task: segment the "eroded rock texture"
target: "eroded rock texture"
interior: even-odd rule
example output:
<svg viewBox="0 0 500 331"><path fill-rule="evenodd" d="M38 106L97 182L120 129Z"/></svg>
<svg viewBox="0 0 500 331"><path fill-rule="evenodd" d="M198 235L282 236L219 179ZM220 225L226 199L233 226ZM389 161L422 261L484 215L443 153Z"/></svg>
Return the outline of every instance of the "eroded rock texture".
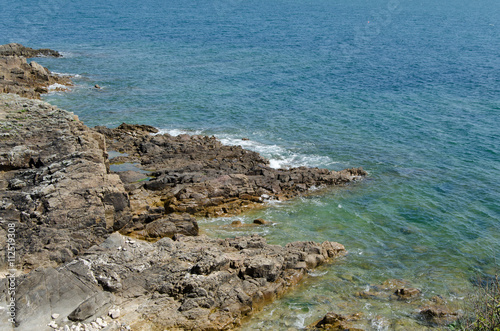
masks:
<svg viewBox="0 0 500 331"><path fill-rule="evenodd" d="M227 239L212 239L205 236L177 236L176 241L166 237L154 243L132 239L114 232L101 246L94 246L77 259L58 268L47 268L34 271L20 278L17 299L20 330L43 329L51 320L51 315L58 314L56 322L59 326L89 321L99 316L106 316L111 309L121 311L120 322L131 326L132 330L161 330L177 328L191 330L228 330L240 325L243 319L296 284L313 268L345 253L344 247L337 243L293 242L284 247L267 244L264 238L257 235Z"/></svg>
<svg viewBox="0 0 500 331"><path fill-rule="evenodd" d="M0 94L0 216L2 220L0 230L0 267L5 265L5 246L2 241L6 239L7 223L15 224L17 236L17 268L29 268L40 266L46 262L54 265L70 261L84 250L103 241L107 235L113 231L115 222L122 222L127 216L129 205L128 196L118 175L108 173L105 140L102 135L88 128L72 114L40 101L24 99L12 94Z"/></svg>

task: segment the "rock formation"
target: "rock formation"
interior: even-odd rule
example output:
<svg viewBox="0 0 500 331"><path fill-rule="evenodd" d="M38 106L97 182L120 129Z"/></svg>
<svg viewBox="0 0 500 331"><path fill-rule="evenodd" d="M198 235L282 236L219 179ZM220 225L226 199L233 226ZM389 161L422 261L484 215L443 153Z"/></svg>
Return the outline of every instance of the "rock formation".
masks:
<svg viewBox="0 0 500 331"><path fill-rule="evenodd" d="M0 56L16 56L20 57L29 58L44 56L51 57L61 57L60 53L54 50L48 49L33 49L22 45L17 43L11 43L4 45L0 45Z"/></svg>
<svg viewBox="0 0 500 331"><path fill-rule="evenodd" d="M130 194L131 204L137 212L153 207L163 208L167 213L187 213L197 216L222 216L238 214L248 209L262 206L265 201L276 199L282 200L289 199L301 194L307 194L311 188L346 184L367 175L362 169L349 169L338 172L315 168L274 169L269 167L269 162L257 153L243 149L241 146L224 146L215 137L180 135L158 134L155 128L143 125L139 126L124 124L115 129L99 127L94 128L106 137L108 148L126 154L112 158L111 162L124 162L139 163L145 169L150 170L150 181L130 183L126 187Z"/></svg>
<svg viewBox="0 0 500 331"><path fill-rule="evenodd" d="M52 74L48 69L33 61L28 63L26 58L41 56L47 56L60 57L59 53L55 51L47 49L34 50L23 46L19 44L9 44L5 45L0 45L0 93L13 93L30 98L39 98L40 94L47 93L51 85L58 84L60 89L72 84L68 77L62 77Z"/></svg>
<svg viewBox="0 0 500 331"><path fill-rule="evenodd" d="M49 324L53 327L93 321L98 317L118 330L122 323L133 325L134 330L153 328L226 329L239 325L244 318L294 285L311 269L345 252L343 246L335 243L292 243L284 247L269 245L259 236L245 237L221 240L198 236L198 225L192 215L209 207L230 206L230 202L253 201L261 206L265 193L270 198L288 198L305 191L313 185L343 183L355 178L352 171L345 174L316 169L275 170L268 167L266 161L257 154L240 148L223 146L215 138L148 135L152 128L144 126L128 126L132 140L117 139L112 147L130 153L130 161L134 158L154 169L152 180L123 183L119 175L110 172L105 136L98 132L120 132L126 125L115 130L100 128L96 131L87 127L74 115L38 100L26 99L13 94L0 94L0 227L1 269L13 268L6 259L6 241L10 225L15 227L17 256L13 266L27 274L19 276L16 298L18 330L44 329ZM205 187L212 195L207 197L221 203L208 206L186 192ZM176 209L162 201L172 201L172 196L185 204L188 199L194 208ZM122 312L113 325L108 315L108 309L118 309ZM131 146L138 146L138 151L154 148L160 156L153 160L151 152L135 152ZM113 233L117 229L136 238L157 242L150 243ZM8 301L7 291L3 291L1 301ZM8 280L3 278L0 287L6 288ZM244 209L230 208L232 214ZM171 173L164 169L174 164ZM212 157L221 158L221 162L215 162ZM168 175L176 180L166 180ZM175 197L175 191L183 192Z"/></svg>

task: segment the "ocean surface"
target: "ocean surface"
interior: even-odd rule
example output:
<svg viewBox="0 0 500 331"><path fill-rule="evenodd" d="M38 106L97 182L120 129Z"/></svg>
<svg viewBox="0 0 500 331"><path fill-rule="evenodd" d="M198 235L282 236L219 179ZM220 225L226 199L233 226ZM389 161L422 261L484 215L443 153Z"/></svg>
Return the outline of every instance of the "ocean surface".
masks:
<svg viewBox="0 0 500 331"><path fill-rule="evenodd" d="M77 114L88 126L103 125L114 127L123 122L148 124L172 134L187 133L215 135L228 144L240 144L265 155L274 167L315 166L337 170L361 166L370 174L365 181L295 200L272 204L268 208L231 218L200 219L201 230L209 235L225 237L257 232L267 237L268 243L281 244L296 240L337 241L345 245L350 254L333 264L316 270L302 286L264 309L245 323L243 330L293 330L307 326L331 310L343 314L363 313L356 325L367 330L423 330L427 327L411 319L431 296L442 295L453 306L460 308L469 291L475 291L472 279L494 275L499 269L500 249L500 6L497 0L464 1L354 0L213 0L73 1L53 0L29 2L0 0L0 43L17 42L36 48L51 48L63 52L63 59L42 58L35 60L57 73L73 75L75 85L70 92L53 92L43 99ZM402 279L424 292L416 303L358 298L354 294L389 279ZM236 218L247 224L259 216L276 224L270 227L235 229L228 226ZM98 83L103 89L92 89Z"/></svg>

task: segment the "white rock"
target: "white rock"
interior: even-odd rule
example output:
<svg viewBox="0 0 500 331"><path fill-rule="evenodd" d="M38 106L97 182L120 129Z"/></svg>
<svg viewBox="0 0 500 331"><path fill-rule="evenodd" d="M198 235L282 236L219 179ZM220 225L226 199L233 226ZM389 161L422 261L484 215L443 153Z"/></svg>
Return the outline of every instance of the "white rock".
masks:
<svg viewBox="0 0 500 331"><path fill-rule="evenodd" d="M53 313L51 316L52 319L57 319L60 315L61 314Z"/></svg>
<svg viewBox="0 0 500 331"><path fill-rule="evenodd" d="M100 327L105 328L107 326L107 322L106 322L101 318L100 317L96 319L96 322Z"/></svg>
<svg viewBox="0 0 500 331"><path fill-rule="evenodd" d="M116 308L114 309L110 309L108 313L108 314L112 319L116 319L120 317L120 309Z"/></svg>
<svg viewBox="0 0 500 331"><path fill-rule="evenodd" d="M55 321L51 321L48 325L47 323L48 326L54 329L57 329L58 327L58 326Z"/></svg>

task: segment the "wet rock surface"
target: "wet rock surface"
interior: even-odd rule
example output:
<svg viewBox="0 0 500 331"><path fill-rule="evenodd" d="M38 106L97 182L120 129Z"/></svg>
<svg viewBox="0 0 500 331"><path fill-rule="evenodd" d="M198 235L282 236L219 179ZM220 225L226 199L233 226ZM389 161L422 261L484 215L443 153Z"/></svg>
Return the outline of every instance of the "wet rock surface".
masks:
<svg viewBox="0 0 500 331"><path fill-rule="evenodd" d="M443 297L439 296L434 296L423 306L419 308L419 311L417 315L417 319L421 321L423 324L434 327L437 326L445 326L451 324L463 316L463 312L452 309L448 306L446 301Z"/></svg>
<svg viewBox="0 0 500 331"><path fill-rule="evenodd" d="M29 62L25 59L40 56L45 56L60 57L58 52L48 49L35 50L18 44L8 44L6 45L0 45L0 93L14 93L27 98L40 98L40 94L49 92L49 86L56 84L60 84L60 89L73 84L68 77L61 77L53 74L46 68L34 61Z"/></svg>
<svg viewBox="0 0 500 331"><path fill-rule="evenodd" d="M398 279L391 279L386 281L379 285L370 285L367 290L358 292L354 295L363 299L390 300L411 301L419 298L421 294L421 290L414 288L406 281Z"/></svg>

